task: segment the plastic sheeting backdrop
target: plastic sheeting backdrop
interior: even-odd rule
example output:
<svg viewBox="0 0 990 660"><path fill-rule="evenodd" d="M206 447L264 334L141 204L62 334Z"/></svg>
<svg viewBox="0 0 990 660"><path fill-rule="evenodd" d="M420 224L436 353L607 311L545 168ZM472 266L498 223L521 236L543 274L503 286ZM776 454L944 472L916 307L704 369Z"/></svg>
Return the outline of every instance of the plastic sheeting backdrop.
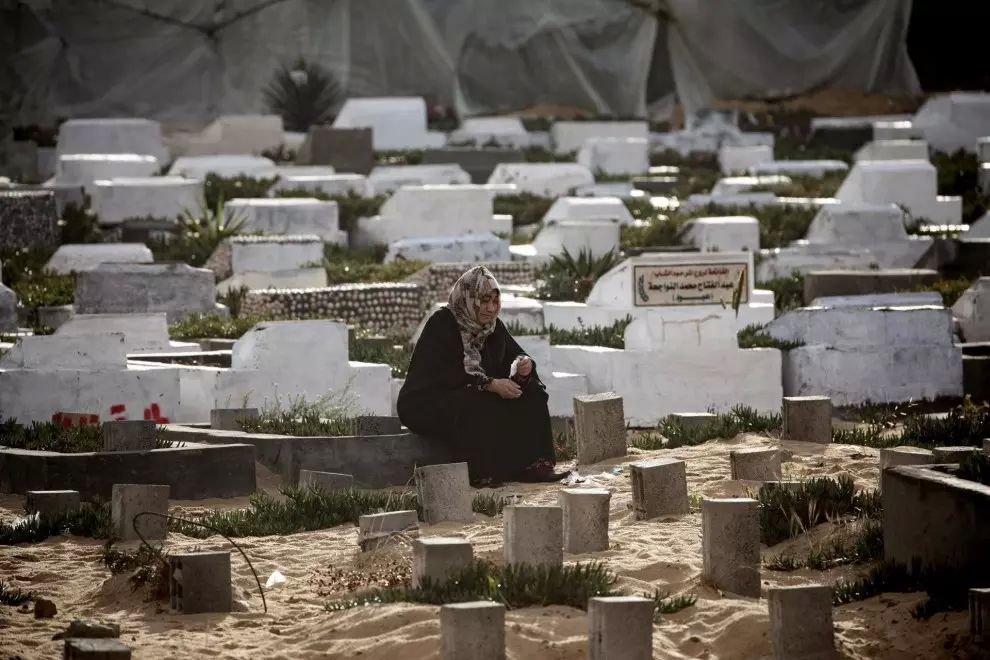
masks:
<svg viewBox="0 0 990 660"><path fill-rule="evenodd" d="M512 111L543 103L577 107L597 115L645 116L649 80L651 102L675 92L690 112L717 98L764 98L795 94L827 86L911 95L921 91L905 47L911 0L725 0L715 5L689 0L231 0L196 1L142 0L0 0L0 50L19 85L13 114L19 123L46 122L60 116L141 116L168 121L205 122L221 113L263 112L262 91L277 68L302 56L332 69L351 96L426 95L452 106L463 116Z"/></svg>

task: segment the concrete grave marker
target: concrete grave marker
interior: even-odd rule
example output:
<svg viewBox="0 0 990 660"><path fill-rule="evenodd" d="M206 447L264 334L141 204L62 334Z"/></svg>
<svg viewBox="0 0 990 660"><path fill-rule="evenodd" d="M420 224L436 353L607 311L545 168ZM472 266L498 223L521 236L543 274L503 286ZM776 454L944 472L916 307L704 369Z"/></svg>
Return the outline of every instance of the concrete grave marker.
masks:
<svg viewBox="0 0 990 660"><path fill-rule="evenodd" d="M170 575L170 603L172 608L183 614L194 614L212 612L231 612L232 596L230 551L204 552L176 553L169 555Z"/></svg>
<svg viewBox="0 0 990 660"><path fill-rule="evenodd" d="M354 483L353 476L349 474L334 473L330 472L307 470L304 469L299 471L298 487L302 489L307 488L322 489L328 491L354 488Z"/></svg>
<svg viewBox="0 0 990 660"><path fill-rule="evenodd" d="M686 467L684 461L670 458L660 458L630 464L630 474L632 485L632 495L635 517L640 520L650 519L668 515L677 515L689 513L690 509L686 478Z"/></svg>
<svg viewBox="0 0 990 660"><path fill-rule="evenodd" d="M488 180L488 184L514 184L521 193L528 193L539 196L554 197L569 194L574 188L594 184L594 176L588 168L578 163L502 163L496 166Z"/></svg>
<svg viewBox="0 0 990 660"><path fill-rule="evenodd" d="M432 165L411 165L377 166L372 170L368 177L369 181L377 194L390 194L404 186L447 185L465 185L471 183L470 175L459 166L455 164L434 164Z"/></svg>
<svg viewBox="0 0 990 660"><path fill-rule="evenodd" d="M126 420L122 421L105 421L102 426L103 438L103 451L144 451L155 449L157 444L157 428L155 422L151 420Z"/></svg>
<svg viewBox="0 0 990 660"><path fill-rule="evenodd" d="M417 492L424 519L429 525L447 521L469 522L473 520L472 500L467 463L452 463L439 465L422 466L415 469L415 479Z"/></svg>
<svg viewBox="0 0 990 660"><path fill-rule="evenodd" d="M781 479L781 450L762 448L744 448L730 451L731 479L736 480L765 481L775 481Z"/></svg>
<svg viewBox="0 0 990 660"><path fill-rule="evenodd" d="M702 579L716 588L742 596L758 598L760 594L760 534L758 504L756 500L746 498L702 499L703 555Z"/></svg>
<svg viewBox="0 0 990 660"><path fill-rule="evenodd" d="M628 176L647 173L650 167L649 152L649 141L645 138L596 138L588 138L578 151L577 162L585 166L592 172L609 176Z"/></svg>
<svg viewBox="0 0 990 660"><path fill-rule="evenodd" d="M588 602L588 617L589 627L588 660L651 660L653 656L652 636L655 611L655 604L652 599L632 596L615 596L611 597L591 597Z"/></svg>
<svg viewBox="0 0 990 660"><path fill-rule="evenodd" d="M561 565L563 560L562 544L563 540L563 512L560 506L525 506L516 505L503 507L503 539L504 559L506 564Z"/></svg>
<svg viewBox="0 0 990 660"><path fill-rule="evenodd" d="M937 464L956 464L961 462L970 457L980 454L980 448L973 446L943 446L932 448L933 457L931 462Z"/></svg>
<svg viewBox="0 0 990 660"><path fill-rule="evenodd" d="M589 139L606 139L610 138L623 139L634 139L649 140L649 128L647 122L643 121L555 121L550 131L555 153L559 155L563 155L579 151Z"/></svg>
<svg viewBox="0 0 990 660"><path fill-rule="evenodd" d="M97 638L93 639L81 638L64 639L63 660L130 660L132 656L131 648L116 639L110 638Z"/></svg>
<svg viewBox="0 0 990 660"><path fill-rule="evenodd" d="M612 392L574 396L575 432L578 464L589 465L611 458L626 456L626 431L622 397Z"/></svg>
<svg viewBox="0 0 990 660"><path fill-rule="evenodd" d="M312 126L296 158L298 164L329 165L339 172L367 175L374 166L373 136L371 128L336 128L328 126Z"/></svg>
<svg viewBox="0 0 990 660"><path fill-rule="evenodd" d="M804 585L785 587L770 587L767 594L770 622L770 637L775 659L784 660L798 659L809 660L828 660L836 657L832 616L832 587L823 585Z"/></svg>
<svg viewBox="0 0 990 660"><path fill-rule="evenodd" d="M603 488L564 488L558 494L558 501L563 513L563 536L564 548L568 553L577 554L605 551L609 546L609 506L612 492Z"/></svg>
<svg viewBox="0 0 990 660"><path fill-rule="evenodd" d="M749 216L728 216L724 217L703 217L692 220L686 234L691 243L702 252L728 252L749 251L756 252L760 249L759 236L759 227L757 219Z"/></svg>
<svg viewBox="0 0 990 660"><path fill-rule="evenodd" d="M371 128L373 132L373 147L377 151L419 149L444 146L445 136L441 133L434 133L427 130L427 108L424 100L419 97L368 97L347 99L339 111L333 123L333 128Z"/></svg>
<svg viewBox="0 0 990 660"><path fill-rule="evenodd" d="M717 421L718 417L717 414L708 412L681 412L677 413L673 413L669 416L671 420L687 430L698 430Z"/></svg>
<svg viewBox="0 0 990 660"><path fill-rule="evenodd" d="M277 175L277 167L273 160L264 157L247 155L208 155L204 156L185 156L175 159L168 172L169 177L183 177L189 179L204 179L211 174L224 178L241 177L248 177L260 179L274 179Z"/></svg>
<svg viewBox="0 0 990 660"><path fill-rule="evenodd" d="M505 660L505 606L491 601L478 601L443 605L440 609L441 637L441 660Z"/></svg>
<svg viewBox="0 0 990 660"><path fill-rule="evenodd" d="M783 397L783 439L810 442L824 444L830 443L832 438L832 426L831 422L832 408L831 399L826 396L804 396L800 397Z"/></svg>
<svg viewBox="0 0 990 660"><path fill-rule="evenodd" d="M64 512L74 511L80 507L81 500L79 491L73 490L38 490L27 492L25 510L30 513L35 512L42 514L56 514Z"/></svg>
<svg viewBox="0 0 990 660"><path fill-rule="evenodd" d="M430 537L413 540L413 560L412 583L414 589L422 586L424 579L429 579L435 584L444 582L450 577L471 566L473 559L473 551L471 543L466 539L458 537Z"/></svg>
<svg viewBox="0 0 990 660"><path fill-rule="evenodd" d="M112 488L111 505L111 513L114 536L124 541L137 540L142 537L148 541L165 539L167 534L167 521L163 516L167 514L170 487L166 485L122 484L114 484ZM142 516L134 521L135 516L145 512L159 514Z"/></svg>
<svg viewBox="0 0 990 660"><path fill-rule="evenodd" d="M373 550L383 545L393 536L397 535L416 536L418 532L418 519L416 510L407 510L363 515L359 517L359 545L363 551Z"/></svg>

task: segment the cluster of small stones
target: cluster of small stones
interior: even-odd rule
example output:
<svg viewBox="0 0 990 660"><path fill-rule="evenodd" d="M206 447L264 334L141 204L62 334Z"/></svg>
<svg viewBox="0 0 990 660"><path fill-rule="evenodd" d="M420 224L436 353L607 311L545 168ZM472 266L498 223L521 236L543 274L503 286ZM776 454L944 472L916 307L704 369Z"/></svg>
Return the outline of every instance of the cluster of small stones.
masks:
<svg viewBox="0 0 990 660"><path fill-rule="evenodd" d="M203 267L213 271L218 280L224 280L228 278L232 275L232 249L230 240L223 240L215 249L206 262Z"/></svg>
<svg viewBox="0 0 990 660"><path fill-rule="evenodd" d="M416 282L423 285L432 301L447 301L450 291L457 279L469 268L478 264L466 263L434 263L408 278L408 282ZM490 262L484 264L493 274L501 284L512 285L521 285L532 284L536 278L536 270L533 265L525 262Z"/></svg>
<svg viewBox="0 0 990 660"><path fill-rule="evenodd" d="M54 194L50 191L28 190L0 190L0 249L17 249L40 245L57 245L59 238L57 225L58 217Z"/></svg>
<svg viewBox="0 0 990 660"><path fill-rule="evenodd" d="M241 315L259 315L278 319L323 318L339 319L350 325L358 325L375 331L386 332L396 329L410 329L416 327L425 313L426 309L423 289L420 285L404 283L376 283L372 284L349 284L318 288L302 289L260 290L247 293L242 303Z"/></svg>

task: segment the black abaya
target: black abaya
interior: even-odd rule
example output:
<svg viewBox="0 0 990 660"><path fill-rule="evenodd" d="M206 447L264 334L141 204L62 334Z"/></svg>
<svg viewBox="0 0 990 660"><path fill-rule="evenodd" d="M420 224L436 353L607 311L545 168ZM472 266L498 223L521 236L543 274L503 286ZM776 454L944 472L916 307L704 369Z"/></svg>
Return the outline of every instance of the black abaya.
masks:
<svg viewBox="0 0 990 660"><path fill-rule="evenodd" d="M525 469L541 461L553 464L555 455L547 403L548 396L535 368L522 386L523 394L517 399L503 399L495 393L477 390L475 378L464 372L463 345L453 313L445 307L434 312L428 320L414 350L407 376L398 397L397 409L401 422L417 434L448 443L457 461L467 461L472 479L510 480ZM483 346L481 366L490 378L508 378L511 365L515 358L525 354L501 322L497 320L496 327Z"/></svg>

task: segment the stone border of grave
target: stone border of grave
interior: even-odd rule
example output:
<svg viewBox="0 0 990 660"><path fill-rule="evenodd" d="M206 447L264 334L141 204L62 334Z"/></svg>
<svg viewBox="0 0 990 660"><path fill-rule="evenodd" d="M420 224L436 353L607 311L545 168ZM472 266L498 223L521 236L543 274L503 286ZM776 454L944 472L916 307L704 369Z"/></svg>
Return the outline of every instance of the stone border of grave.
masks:
<svg viewBox="0 0 990 660"><path fill-rule="evenodd" d="M256 489L255 450L250 444L233 443L220 446L185 442L184 446L138 451L64 453L0 447L0 492L22 494L29 491L67 489L78 491L84 501L97 497L110 500L113 484L129 483L170 485L173 499L188 500L234 497L253 494Z"/></svg>
<svg viewBox="0 0 990 660"><path fill-rule="evenodd" d="M958 467L954 465L901 465L882 470L881 478L883 511L884 558L908 566L916 557L925 566L951 567L966 570L981 567L990 553L990 527L978 522L990 518L990 487L952 474Z"/></svg>
<svg viewBox="0 0 990 660"><path fill-rule="evenodd" d="M301 469L349 474L353 476L356 487L377 488L406 485L412 482L414 469L419 466L450 463L450 454L442 444L411 433L332 437L320 436L308 437L220 430L187 425L169 424L164 427L163 436L169 440L217 445L244 444L253 446L257 462L278 473L286 483L296 484Z"/></svg>

